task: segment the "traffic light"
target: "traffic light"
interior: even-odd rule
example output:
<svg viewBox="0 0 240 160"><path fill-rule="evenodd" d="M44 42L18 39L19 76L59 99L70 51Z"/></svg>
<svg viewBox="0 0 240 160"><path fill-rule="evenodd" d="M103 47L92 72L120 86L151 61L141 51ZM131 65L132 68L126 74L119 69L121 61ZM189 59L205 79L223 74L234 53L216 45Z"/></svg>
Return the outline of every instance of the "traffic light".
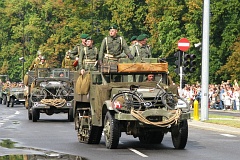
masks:
<svg viewBox="0 0 240 160"><path fill-rule="evenodd" d="M186 80L182 79L182 88L184 88L187 83L186 84Z"/></svg>
<svg viewBox="0 0 240 160"><path fill-rule="evenodd" d="M190 71L191 73L196 71L196 67L195 69L196 64L196 60L194 59L196 59L196 55L192 54L190 56Z"/></svg>
<svg viewBox="0 0 240 160"><path fill-rule="evenodd" d="M183 70L185 73L190 72L192 73L193 72L196 70L195 65L196 65L196 61L195 60L196 56L193 54L189 55L191 54L186 54L184 55L183 66Z"/></svg>
<svg viewBox="0 0 240 160"><path fill-rule="evenodd" d="M174 54L174 57L176 57L175 65L176 67L175 72L178 74L180 74L180 68L182 61L182 53L180 50L178 51Z"/></svg>
<svg viewBox="0 0 240 160"><path fill-rule="evenodd" d="M186 73L190 71L190 66L189 68L190 62L190 55L188 54L184 54L183 60L184 58L183 63L183 72Z"/></svg>

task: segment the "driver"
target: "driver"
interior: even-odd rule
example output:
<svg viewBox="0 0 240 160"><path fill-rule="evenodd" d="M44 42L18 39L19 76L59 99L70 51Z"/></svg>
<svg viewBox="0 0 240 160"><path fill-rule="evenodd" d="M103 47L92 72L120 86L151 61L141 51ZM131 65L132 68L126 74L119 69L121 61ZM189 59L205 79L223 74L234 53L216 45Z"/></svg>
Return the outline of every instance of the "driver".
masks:
<svg viewBox="0 0 240 160"><path fill-rule="evenodd" d="M155 81L155 77L154 74L148 74L145 80L145 82L151 82Z"/></svg>

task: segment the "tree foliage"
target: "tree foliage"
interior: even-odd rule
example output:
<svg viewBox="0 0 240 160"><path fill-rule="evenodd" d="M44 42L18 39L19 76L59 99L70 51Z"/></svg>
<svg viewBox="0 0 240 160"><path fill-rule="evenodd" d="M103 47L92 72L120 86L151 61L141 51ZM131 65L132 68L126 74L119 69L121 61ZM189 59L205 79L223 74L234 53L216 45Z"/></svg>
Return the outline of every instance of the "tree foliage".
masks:
<svg viewBox="0 0 240 160"><path fill-rule="evenodd" d="M155 0L54 0L0 0L0 6L0 74L8 74L11 80L16 81L21 81L23 70L23 65L19 58L24 56L26 60L24 64L24 72L26 72L32 61L35 58L37 50L41 50L48 60L52 67L59 67L66 51L73 48L79 41L79 36L83 33L89 33L94 39L95 45L99 48L103 38L108 34L108 26L116 23L119 27L119 32L128 41L134 35L145 33L150 37L148 43L151 45L153 56L158 57L166 58L170 65L169 70L175 81L178 77L174 72L174 54L177 49L177 43L180 38L185 37L189 39L191 43L191 47L188 53L197 55L197 71L185 77L189 82L200 81L201 69L201 50L194 48L194 44L202 41L202 24L203 0L167 0L163 1ZM239 0L212 0L210 5L211 11L210 20L210 54L209 59L210 63L209 74L211 83L219 83L223 80L232 79L239 79L239 60L240 14L239 10L240 6Z"/></svg>

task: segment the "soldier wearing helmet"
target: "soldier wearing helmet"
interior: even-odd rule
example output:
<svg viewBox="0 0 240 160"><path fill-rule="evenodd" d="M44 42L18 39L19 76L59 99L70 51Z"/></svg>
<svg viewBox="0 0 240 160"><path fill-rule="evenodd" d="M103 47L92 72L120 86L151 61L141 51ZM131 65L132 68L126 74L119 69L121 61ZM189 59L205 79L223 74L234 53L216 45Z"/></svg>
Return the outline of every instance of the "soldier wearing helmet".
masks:
<svg viewBox="0 0 240 160"><path fill-rule="evenodd" d="M75 69L73 63L75 61L70 58L70 54L71 50L68 50L66 53L66 54L62 62L62 68L68 68L71 70L69 71L74 71Z"/></svg>
<svg viewBox="0 0 240 160"><path fill-rule="evenodd" d="M41 56L41 59L36 68L49 68L49 65L46 61L46 60L45 56Z"/></svg>
<svg viewBox="0 0 240 160"><path fill-rule="evenodd" d="M29 66L29 71L35 68L36 68L36 67L39 63L41 59L42 55L41 51L37 51L37 56L33 61L30 67Z"/></svg>

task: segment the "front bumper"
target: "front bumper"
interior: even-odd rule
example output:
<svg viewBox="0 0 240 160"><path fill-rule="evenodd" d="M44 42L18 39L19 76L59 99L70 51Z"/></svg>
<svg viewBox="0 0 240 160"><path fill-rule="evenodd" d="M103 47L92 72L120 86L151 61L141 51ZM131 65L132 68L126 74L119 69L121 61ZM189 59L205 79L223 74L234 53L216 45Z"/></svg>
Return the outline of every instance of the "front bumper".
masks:
<svg viewBox="0 0 240 160"><path fill-rule="evenodd" d="M152 116L163 117L163 119L167 119L173 116L174 114L169 111L161 109L152 109L144 111L140 114L142 114L142 116L146 118ZM130 114L123 113L119 112L121 113L116 113L115 115L115 119L122 121L138 121L133 115L129 113ZM190 119L190 112L182 112L179 118L179 120Z"/></svg>
<svg viewBox="0 0 240 160"><path fill-rule="evenodd" d="M41 109L49 109L53 107L55 107L57 109L68 109L73 108L72 103L71 101L67 101L64 105L59 106L47 105L40 102L34 102L32 107L34 108Z"/></svg>

